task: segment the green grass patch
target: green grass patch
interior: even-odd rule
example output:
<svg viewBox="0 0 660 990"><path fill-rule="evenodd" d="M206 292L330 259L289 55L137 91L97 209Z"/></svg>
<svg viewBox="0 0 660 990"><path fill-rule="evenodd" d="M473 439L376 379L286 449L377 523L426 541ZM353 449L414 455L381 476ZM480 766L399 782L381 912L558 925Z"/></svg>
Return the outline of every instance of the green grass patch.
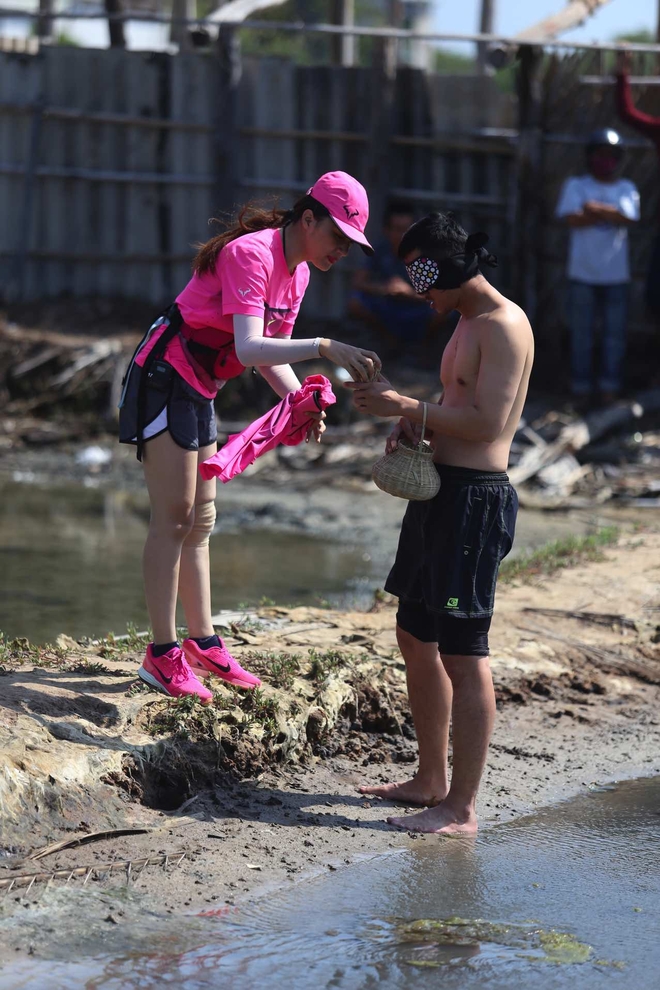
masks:
<svg viewBox="0 0 660 990"><path fill-rule="evenodd" d="M301 671L300 663L302 655L283 652L261 652L254 651L244 654L243 658L248 668L256 670L258 674L267 677L270 684L278 688L289 690L293 687L294 679Z"/></svg>
<svg viewBox="0 0 660 990"><path fill-rule="evenodd" d="M61 667L66 662L67 650L50 644L39 646L31 644L27 638L8 639L5 634L0 631L0 665L6 665L32 663L36 666L48 668Z"/></svg>
<svg viewBox="0 0 660 990"><path fill-rule="evenodd" d="M99 643L99 654L102 658L110 659L122 653L145 651L152 638L151 629L140 634L134 624L128 622L125 636L116 636L112 633L107 634Z"/></svg>
<svg viewBox="0 0 660 990"><path fill-rule="evenodd" d="M248 722L259 724L271 735L277 728L276 717L279 712L279 704L277 700L266 696L262 690L258 688L247 692L241 692L239 706L245 714Z"/></svg>
<svg viewBox="0 0 660 990"><path fill-rule="evenodd" d="M217 719L217 713L210 705L202 705L197 696L187 695L168 702L148 714L147 729L151 735L168 735L186 739L196 739L206 736L213 739L213 729Z"/></svg>
<svg viewBox="0 0 660 990"><path fill-rule="evenodd" d="M349 666L354 657L349 653L333 650L326 651L322 652L311 649L308 652L310 664L310 675L313 680L318 683L325 681L333 673L344 667Z"/></svg>
<svg viewBox="0 0 660 990"><path fill-rule="evenodd" d="M112 676L114 672L109 669L106 665L100 662L88 661L80 661L66 668L66 673L71 673L85 675Z"/></svg>
<svg viewBox="0 0 660 990"><path fill-rule="evenodd" d="M529 553L503 563L500 572L500 581L506 583L533 577L549 576L559 570L590 561L598 561L604 559L603 548L616 544L619 537L618 527L603 527L593 534L585 536L572 536L551 542Z"/></svg>
<svg viewBox="0 0 660 990"><path fill-rule="evenodd" d="M203 705L196 697L191 695L165 701L159 701L145 709L147 731L154 736L164 735L192 741L219 738L219 728L222 723L233 728L239 735L251 725L259 724L269 736L277 731L277 717L279 705L276 699L269 697L260 689L247 692L236 689L233 693L236 706L243 714L237 718L227 705L227 699L217 695L211 704Z"/></svg>

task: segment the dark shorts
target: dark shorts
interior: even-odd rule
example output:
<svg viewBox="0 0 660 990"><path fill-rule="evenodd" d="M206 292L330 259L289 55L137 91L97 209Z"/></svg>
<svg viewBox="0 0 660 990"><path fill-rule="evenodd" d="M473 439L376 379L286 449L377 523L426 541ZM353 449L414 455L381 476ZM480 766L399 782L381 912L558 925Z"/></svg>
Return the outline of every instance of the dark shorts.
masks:
<svg viewBox="0 0 660 990"><path fill-rule="evenodd" d="M512 548L518 504L517 495L506 474L437 465L442 486L432 500L409 503L403 522L395 562L385 585L386 590L400 599L398 622L404 630L424 642L438 642L441 654L486 655L488 651L488 630L494 607L495 589L500 563Z"/></svg>
<svg viewBox="0 0 660 990"><path fill-rule="evenodd" d="M398 627L424 643L437 643L441 656L467 656L484 657L489 655L489 647L488 634L493 616L478 618L459 618L441 615L428 609L423 602L413 602L400 599L396 618Z"/></svg>
<svg viewBox="0 0 660 990"><path fill-rule="evenodd" d="M177 445L187 450L197 450L215 442L217 438L217 427L213 401L202 395L190 385L166 361L158 360L153 363L145 392L145 412L143 437L145 442L168 431ZM119 439L121 443L137 444L137 408L139 380L144 371L136 364L132 364L119 417Z"/></svg>

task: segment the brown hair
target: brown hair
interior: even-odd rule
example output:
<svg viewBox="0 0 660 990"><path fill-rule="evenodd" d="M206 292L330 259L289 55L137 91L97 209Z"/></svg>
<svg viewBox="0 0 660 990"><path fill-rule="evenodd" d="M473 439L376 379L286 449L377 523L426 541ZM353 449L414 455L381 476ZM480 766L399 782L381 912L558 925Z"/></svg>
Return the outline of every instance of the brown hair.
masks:
<svg viewBox="0 0 660 990"><path fill-rule="evenodd" d="M280 228L300 220L305 210L310 209L317 220L330 216L329 211L320 203L310 195L305 195L298 200L291 209L285 210L274 206L267 210L251 202L243 206L235 219L227 224L225 230L208 241L198 246L198 250L193 262L193 272L200 276L212 271L215 267L219 253L228 243L241 236L262 230ZM222 222L214 219L210 222Z"/></svg>

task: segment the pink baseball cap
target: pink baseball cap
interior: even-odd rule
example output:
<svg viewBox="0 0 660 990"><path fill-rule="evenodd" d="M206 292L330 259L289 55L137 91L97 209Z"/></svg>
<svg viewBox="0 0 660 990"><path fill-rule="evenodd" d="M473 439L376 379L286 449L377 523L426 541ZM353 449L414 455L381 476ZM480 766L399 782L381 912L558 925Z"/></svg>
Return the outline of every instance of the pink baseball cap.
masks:
<svg viewBox="0 0 660 990"><path fill-rule="evenodd" d="M366 254L373 255L374 250L364 234L369 215L369 205L366 190L354 177L342 171L336 171L323 174L308 191L309 195L325 206L337 227L352 241L358 243Z"/></svg>

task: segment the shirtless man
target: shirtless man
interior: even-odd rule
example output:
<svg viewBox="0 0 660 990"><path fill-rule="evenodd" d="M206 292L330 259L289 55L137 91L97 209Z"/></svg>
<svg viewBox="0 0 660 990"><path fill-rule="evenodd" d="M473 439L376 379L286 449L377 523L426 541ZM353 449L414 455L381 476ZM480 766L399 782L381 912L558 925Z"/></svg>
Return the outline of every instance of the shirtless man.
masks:
<svg viewBox="0 0 660 990"><path fill-rule="evenodd" d="M467 235L452 217L435 212L414 224L404 235L398 250L416 292L425 296L439 315L458 310L462 316L443 354L440 372L443 391L440 403L428 405L427 420L442 488L432 501L410 502L404 517L396 559L384 588L398 597L397 640L406 665L408 691L419 748L419 769L411 781L361 788L361 792L428 808L412 816L388 818L388 823L407 830L447 834L474 834L478 828L475 806L495 717L495 696L489 664L488 630L491 622L498 567L512 546L518 501L506 473L511 443L521 417L533 361L533 334L523 310L502 295L480 274L479 265L497 263L485 248L486 234ZM419 437L425 402L400 394L384 379L370 384L347 383L361 413L402 417L386 443L392 451L402 434ZM452 723L453 767L450 787L447 762L450 718Z"/></svg>

